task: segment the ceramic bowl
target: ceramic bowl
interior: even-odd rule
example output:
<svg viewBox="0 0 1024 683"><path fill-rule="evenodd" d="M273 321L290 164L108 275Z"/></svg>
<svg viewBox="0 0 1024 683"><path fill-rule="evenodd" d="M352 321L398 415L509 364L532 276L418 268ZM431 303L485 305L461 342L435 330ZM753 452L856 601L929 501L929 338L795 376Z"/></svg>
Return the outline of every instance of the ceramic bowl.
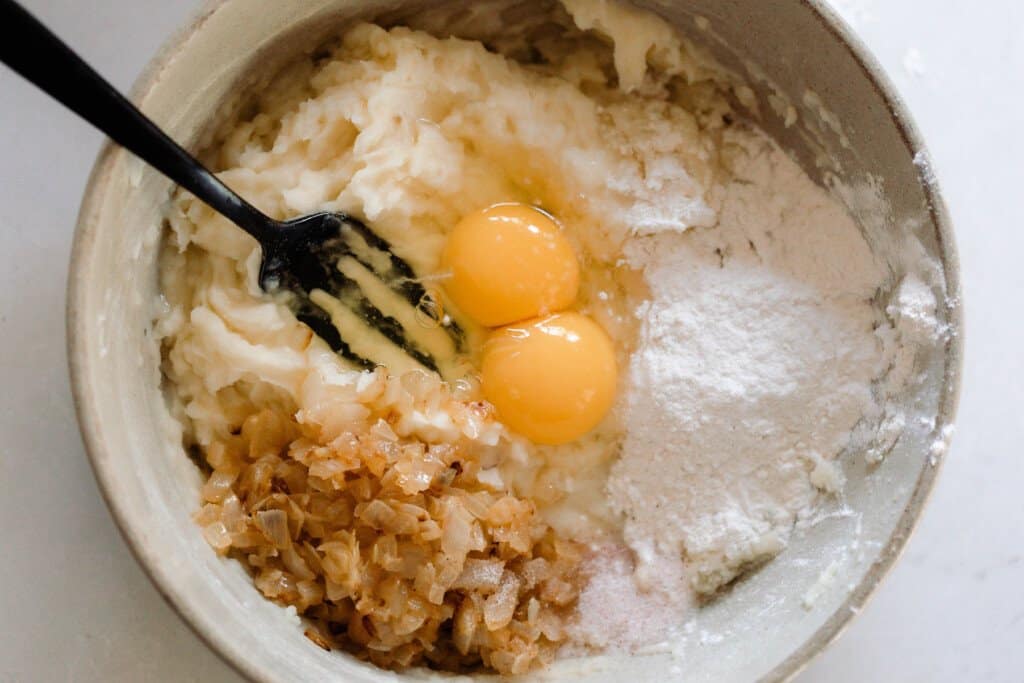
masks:
<svg viewBox="0 0 1024 683"><path fill-rule="evenodd" d="M863 605L902 549L935 482L940 451L953 415L960 378L961 332L957 265L951 228L919 135L885 75L836 15L818 0L649 0L642 2L749 80L764 124L820 183L843 186L874 250L894 263L899 231L914 230L927 255L941 265L946 284L937 315L950 331L948 339L920 353L916 365L923 379L901 398L909 417L904 433L882 463L869 469L858 453L844 455L845 502L856 514L831 518L795 535L787 551L700 611L694 631L675 646L673 652L565 662L542 674L546 680L663 681L683 676L688 681L772 681L788 679L836 636ZM99 156L84 198L71 261L68 319L70 368L81 429L100 487L129 545L160 591L209 646L245 676L264 682L385 681L419 677L421 673L394 674L311 645L293 618L260 596L240 564L215 556L190 518L198 504L199 473L183 450L161 394L159 350L152 337L152 321L160 303L155 266L170 182L118 148L108 145ZM417 4L392 0L223 0L205 7L192 24L175 36L138 81L134 95L139 105L176 139L197 150L244 93L300 51L316 45L354 19L418 12ZM884 210L866 208L850 198L861 190L880 193Z"/></svg>

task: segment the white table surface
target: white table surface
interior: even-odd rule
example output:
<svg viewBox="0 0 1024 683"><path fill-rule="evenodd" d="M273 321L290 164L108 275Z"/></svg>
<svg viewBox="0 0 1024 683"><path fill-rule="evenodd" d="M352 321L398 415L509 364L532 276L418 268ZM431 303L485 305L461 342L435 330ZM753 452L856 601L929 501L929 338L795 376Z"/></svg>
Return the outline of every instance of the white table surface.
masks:
<svg viewBox="0 0 1024 683"><path fill-rule="evenodd" d="M955 222L962 263L967 322L966 372L956 438L935 495L902 560L843 638L817 659L799 680L806 682L917 681L940 682L1024 682L1024 455L1018 450L1024 438L1024 94L1024 4L1014 0L833 0L874 50L907 99L930 145ZM0 68L0 382L0 613L0 682L239 681L238 677L199 642L157 594L122 542L100 497L81 445L70 399L64 352L64 291L70 240L81 194L101 136L5 69ZM158 46L193 11L193 0L25 0L33 10L118 86L126 89Z"/></svg>

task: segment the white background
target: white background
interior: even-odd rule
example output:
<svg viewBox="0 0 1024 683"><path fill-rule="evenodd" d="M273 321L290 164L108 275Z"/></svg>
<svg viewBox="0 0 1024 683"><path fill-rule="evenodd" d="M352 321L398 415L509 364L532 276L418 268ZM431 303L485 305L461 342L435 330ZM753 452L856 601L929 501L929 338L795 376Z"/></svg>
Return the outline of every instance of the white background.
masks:
<svg viewBox="0 0 1024 683"><path fill-rule="evenodd" d="M954 218L962 262L967 322L966 371L957 433L936 493L903 559L844 637L814 662L801 682L1024 682L1024 407L1024 160L1024 4L1014 0L832 0L876 53L909 103L930 147ZM101 136L5 69L0 68L0 373L0 676L0 682L237 681L238 677L205 648L163 602L124 546L100 497L80 442L69 394L64 347L64 291L70 241L81 194ZM158 46L194 9L192 0L26 0L26 4L120 88L127 88Z"/></svg>

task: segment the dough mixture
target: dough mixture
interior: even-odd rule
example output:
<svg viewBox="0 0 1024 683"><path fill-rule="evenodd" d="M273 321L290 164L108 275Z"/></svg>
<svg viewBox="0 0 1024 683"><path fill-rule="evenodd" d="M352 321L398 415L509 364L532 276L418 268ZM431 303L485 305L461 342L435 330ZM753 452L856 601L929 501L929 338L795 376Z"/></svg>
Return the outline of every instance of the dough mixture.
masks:
<svg viewBox="0 0 1024 683"><path fill-rule="evenodd" d="M473 352L447 381L426 372L361 371L335 355L256 281L259 253L255 242L184 191L173 202L161 269L166 308L158 322L170 404L208 477L197 519L214 549L247 564L261 593L303 614L310 639L393 668L420 665L459 671L480 667L516 674L564 653L642 646L743 572L783 551L792 532L844 485L837 459L854 444L855 428L883 418L877 389L894 360L900 337L874 298L893 275L874 256L851 215L733 105L749 91L686 43L658 17L602 0L564 0L564 7L515 27L473 16L452 28L462 39L402 26L355 25L330 49L294 64L259 92L255 104L227 126L207 157L224 181L263 211L281 219L321 210L345 211L372 226L432 286L444 292L443 250L452 227L470 213L507 201L540 207L556 219L582 265L575 309L599 324L613 342L620 376L614 406L595 429L568 444L538 445L509 429L481 395ZM488 332L462 319L472 340Z"/></svg>

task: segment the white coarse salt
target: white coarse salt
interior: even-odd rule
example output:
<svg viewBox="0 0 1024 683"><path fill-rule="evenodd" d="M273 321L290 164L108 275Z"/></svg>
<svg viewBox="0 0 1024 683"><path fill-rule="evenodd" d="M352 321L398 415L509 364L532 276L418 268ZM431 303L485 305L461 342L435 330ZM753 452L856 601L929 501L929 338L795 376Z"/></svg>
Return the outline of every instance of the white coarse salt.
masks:
<svg viewBox="0 0 1024 683"><path fill-rule="evenodd" d="M607 545L595 549L584 563L583 570L587 580L579 598L576 622L572 626L572 641L594 647L622 651L634 651L673 639L693 601L683 564L674 558L655 558L649 566L652 580L641 583L634 575L634 561L629 550L622 545Z"/></svg>

